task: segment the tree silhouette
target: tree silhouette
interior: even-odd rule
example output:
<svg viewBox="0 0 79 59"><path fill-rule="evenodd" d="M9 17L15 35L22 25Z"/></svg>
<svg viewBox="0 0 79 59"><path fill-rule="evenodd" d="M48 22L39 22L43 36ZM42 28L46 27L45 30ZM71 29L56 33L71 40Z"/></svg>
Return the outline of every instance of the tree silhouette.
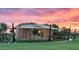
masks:
<svg viewBox="0 0 79 59"><path fill-rule="evenodd" d="M0 33L1 33L4 32L2 33L6 32L6 31L8 27L5 23L0 23Z"/></svg>
<svg viewBox="0 0 79 59"><path fill-rule="evenodd" d="M0 33L3 35L1 35L3 38L4 41L6 31L8 28L7 24L3 23L0 23Z"/></svg>
<svg viewBox="0 0 79 59"><path fill-rule="evenodd" d="M59 26L55 24L50 25L54 28L59 28Z"/></svg>
<svg viewBox="0 0 79 59"><path fill-rule="evenodd" d="M58 37L59 31L59 26L55 24L50 25L54 28L58 28L58 29L53 29L53 38L56 38L57 35Z"/></svg>
<svg viewBox="0 0 79 59"><path fill-rule="evenodd" d="M62 27L61 32L63 36L64 34L64 39L66 37L67 40L69 40L71 28L71 25L70 28Z"/></svg>

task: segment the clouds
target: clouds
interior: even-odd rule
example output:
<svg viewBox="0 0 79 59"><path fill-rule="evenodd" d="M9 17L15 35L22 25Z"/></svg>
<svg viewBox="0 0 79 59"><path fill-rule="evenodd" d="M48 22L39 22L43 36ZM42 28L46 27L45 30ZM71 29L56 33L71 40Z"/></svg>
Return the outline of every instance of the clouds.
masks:
<svg viewBox="0 0 79 59"><path fill-rule="evenodd" d="M79 22L79 8L0 8L0 22L12 23L10 22L12 21L16 23L32 22L41 23L57 23L70 22Z"/></svg>
<svg viewBox="0 0 79 59"><path fill-rule="evenodd" d="M70 10L66 8L0 8L0 14L14 14L18 13L16 14L26 15L35 16L39 16L48 14L52 14L56 12L64 11L65 12Z"/></svg>
<svg viewBox="0 0 79 59"><path fill-rule="evenodd" d="M13 8L0 8L0 14L9 14L17 11L19 9Z"/></svg>

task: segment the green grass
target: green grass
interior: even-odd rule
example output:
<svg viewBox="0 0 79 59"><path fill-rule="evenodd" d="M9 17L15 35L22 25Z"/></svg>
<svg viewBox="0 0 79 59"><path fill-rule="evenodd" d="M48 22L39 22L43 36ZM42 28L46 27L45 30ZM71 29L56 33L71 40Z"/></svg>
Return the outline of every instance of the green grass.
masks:
<svg viewBox="0 0 79 59"><path fill-rule="evenodd" d="M0 50L79 50L79 40L74 40L70 42L69 41L65 42L59 42L61 41L53 42L33 42L19 43L0 43Z"/></svg>

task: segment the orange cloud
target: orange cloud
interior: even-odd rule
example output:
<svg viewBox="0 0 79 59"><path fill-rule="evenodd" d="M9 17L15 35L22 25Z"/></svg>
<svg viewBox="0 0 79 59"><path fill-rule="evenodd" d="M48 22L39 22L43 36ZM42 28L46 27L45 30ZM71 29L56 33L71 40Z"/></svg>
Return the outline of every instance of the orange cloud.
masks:
<svg viewBox="0 0 79 59"><path fill-rule="evenodd" d="M7 9L3 8L5 9L0 9L0 22L4 22L8 24L9 24L13 21L16 25L21 23L30 22L42 23L40 24L45 23L55 23L61 27L66 26L67 27L71 25L74 29L74 27L77 28L79 27L79 15L78 17L79 13L79 8L21 8L17 9L19 8L13 9Z"/></svg>

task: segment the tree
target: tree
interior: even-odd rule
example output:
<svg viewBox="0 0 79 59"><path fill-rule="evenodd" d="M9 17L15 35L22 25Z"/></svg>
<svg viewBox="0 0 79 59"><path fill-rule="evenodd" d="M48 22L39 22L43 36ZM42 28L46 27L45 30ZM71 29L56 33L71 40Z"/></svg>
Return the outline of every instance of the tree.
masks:
<svg viewBox="0 0 79 59"><path fill-rule="evenodd" d="M67 33L68 31L69 30L65 27L62 27L61 30L63 35Z"/></svg>
<svg viewBox="0 0 79 59"><path fill-rule="evenodd" d="M7 28L8 28L7 24L3 23L0 23L0 33L4 32L2 33L6 32Z"/></svg>
<svg viewBox="0 0 79 59"><path fill-rule="evenodd" d="M59 28L59 26L55 24L52 24L52 27L57 28Z"/></svg>
<svg viewBox="0 0 79 59"><path fill-rule="evenodd" d="M61 31L62 37L63 35L65 39L66 38L68 40L69 40L70 32L71 26L70 28L62 27Z"/></svg>
<svg viewBox="0 0 79 59"><path fill-rule="evenodd" d="M6 39L5 34L8 27L7 24L3 23L0 23L0 27L1 39L3 39L2 42L4 39L5 37Z"/></svg>
<svg viewBox="0 0 79 59"><path fill-rule="evenodd" d="M58 29L54 29L53 32L53 38L54 38L59 34L59 26L55 24L52 24L53 29L54 28L58 28Z"/></svg>

